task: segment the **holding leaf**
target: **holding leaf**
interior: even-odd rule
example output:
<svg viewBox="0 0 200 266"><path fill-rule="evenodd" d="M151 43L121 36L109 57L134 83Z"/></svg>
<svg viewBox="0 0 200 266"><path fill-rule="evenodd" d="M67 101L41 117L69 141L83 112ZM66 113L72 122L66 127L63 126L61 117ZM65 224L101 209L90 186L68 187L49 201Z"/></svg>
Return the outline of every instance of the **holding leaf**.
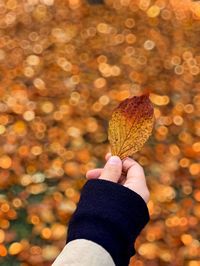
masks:
<svg viewBox="0 0 200 266"><path fill-rule="evenodd" d="M128 98L121 102L118 107L114 110L110 121L109 122L108 137L111 147L111 151L112 155L116 155L123 159L127 157L140 150L151 134L153 126L154 116L154 110L149 98L149 94L144 94L140 96L135 96L131 98Z"/></svg>

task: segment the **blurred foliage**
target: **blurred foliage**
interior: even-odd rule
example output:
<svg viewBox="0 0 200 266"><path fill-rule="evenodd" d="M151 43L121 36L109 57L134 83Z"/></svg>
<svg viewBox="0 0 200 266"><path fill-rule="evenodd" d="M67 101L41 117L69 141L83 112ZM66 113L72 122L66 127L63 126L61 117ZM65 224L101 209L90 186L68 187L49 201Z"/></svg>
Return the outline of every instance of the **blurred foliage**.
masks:
<svg viewBox="0 0 200 266"><path fill-rule="evenodd" d="M133 157L144 167L152 197L148 205L151 216L151 220L136 242L137 255L130 261L133 266L146 266L171 265L200 266L200 229L199 225L200 215L200 143L199 139L200 133L200 49L199 42L200 8L199 1L183 0L107 0L101 5L89 5L86 1L76 0L0 0L0 168L0 265L19 266L47 266L51 264L65 244L68 222L76 207L87 170L102 166L105 162L104 156L109 149L107 137L107 127L113 108L126 98L146 92L150 92L150 98L154 106L156 120L153 133L147 144Z"/></svg>

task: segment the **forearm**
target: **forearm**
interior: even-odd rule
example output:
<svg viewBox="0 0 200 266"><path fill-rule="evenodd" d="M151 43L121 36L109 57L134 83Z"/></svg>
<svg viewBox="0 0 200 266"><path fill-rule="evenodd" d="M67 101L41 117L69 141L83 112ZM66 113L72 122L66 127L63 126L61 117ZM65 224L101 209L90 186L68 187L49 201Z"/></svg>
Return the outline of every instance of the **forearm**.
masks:
<svg viewBox="0 0 200 266"><path fill-rule="evenodd" d="M128 265L130 257L135 254L134 245L134 241L149 219L149 214L146 204L142 198L136 193L127 188L113 182L102 180L89 180L83 188L79 203L75 212L70 222L68 231L67 244L53 265L54 266L74 266L79 265L84 266L88 266L92 265L97 266L103 265L110 266L124 266Z"/></svg>

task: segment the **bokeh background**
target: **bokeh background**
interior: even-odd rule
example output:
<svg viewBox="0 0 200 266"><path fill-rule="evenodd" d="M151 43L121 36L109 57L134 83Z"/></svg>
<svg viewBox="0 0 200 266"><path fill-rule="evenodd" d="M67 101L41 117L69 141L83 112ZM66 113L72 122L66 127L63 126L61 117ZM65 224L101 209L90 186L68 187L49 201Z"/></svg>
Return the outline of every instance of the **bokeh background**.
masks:
<svg viewBox="0 0 200 266"><path fill-rule="evenodd" d="M141 94L148 91L155 110L156 119L152 135L141 151L132 156L144 167L151 196L148 206L151 216L151 221L145 228L136 243L137 254L131 260L131 266L200 266L200 163L200 15L200 2L187 0L108 0L101 4L93 5L80 0L0 0L0 264L4 266L49 266L64 246L67 232L67 224L76 207L87 170L105 165L104 157L109 148L107 137L108 122L113 109L125 98Z"/></svg>

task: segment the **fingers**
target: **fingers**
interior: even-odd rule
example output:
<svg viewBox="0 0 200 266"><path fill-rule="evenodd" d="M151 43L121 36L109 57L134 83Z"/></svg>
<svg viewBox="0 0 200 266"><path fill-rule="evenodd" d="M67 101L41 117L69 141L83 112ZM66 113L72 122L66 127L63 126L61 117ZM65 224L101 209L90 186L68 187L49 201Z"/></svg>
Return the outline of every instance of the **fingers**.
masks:
<svg viewBox="0 0 200 266"><path fill-rule="evenodd" d="M107 162L104 167L105 168L98 168L90 170L86 173L86 177L89 179L96 179L98 178L108 180L114 182L119 183L125 186L139 194L144 200L147 203L149 199L149 191L146 182L145 174L143 169L141 165L134 160L128 157L122 160L117 156L112 156L112 158L115 157L115 163L110 160L111 156L111 153L110 152L105 155L105 158Z"/></svg>
<svg viewBox="0 0 200 266"><path fill-rule="evenodd" d="M122 163L121 159L117 156L111 156L106 163L99 178L100 179L102 179L110 181L117 183L119 181L122 171Z"/></svg>
<svg viewBox="0 0 200 266"><path fill-rule="evenodd" d="M87 170L86 177L88 179L95 179L99 178L100 174L101 175L103 168L94 168L96 169L92 169L88 171ZM105 156L106 161L111 157L111 153L109 151Z"/></svg>
<svg viewBox="0 0 200 266"><path fill-rule="evenodd" d="M121 159L117 156L112 156L112 159L111 157L111 153L107 153L105 157L105 158L107 161L107 162L104 167L105 168L98 168L90 170L86 173L86 178L91 179L98 179L96 178L107 180L114 182L118 182L121 176L122 168L122 164Z"/></svg>
<svg viewBox="0 0 200 266"><path fill-rule="evenodd" d="M141 178L145 178L144 170L143 169L141 165L134 160L128 157L125 160L124 158L123 165L123 171L127 173L127 179L134 178L132 177L136 178L140 177Z"/></svg>
<svg viewBox="0 0 200 266"><path fill-rule="evenodd" d="M149 191L147 186L146 181L145 175L142 166L131 158L126 158L123 163L123 167L127 172L126 181L124 182L124 186L125 186L139 194L144 200L147 203L149 199Z"/></svg>
<svg viewBox="0 0 200 266"><path fill-rule="evenodd" d="M130 172L128 177L131 178L133 177L132 173L134 172L134 176L136 177L141 176L145 177L143 169L137 162L132 159L128 157L123 160L122 161L123 166L122 164L123 171L122 173L125 177L127 173L130 168ZM86 172L86 178L90 179L91 178L97 178L101 175L103 168L94 168L96 169L92 169ZM111 157L111 153L107 153L105 156L106 162Z"/></svg>
<svg viewBox="0 0 200 266"><path fill-rule="evenodd" d="M123 166L121 167L123 167L123 171L119 181L119 183L122 183L122 180L124 184L124 180L126 176L126 174L128 170L133 164L133 160L130 158L125 158L122 162ZM86 177L86 178L90 179L94 179L99 178L100 174L101 175L103 168L94 168L96 169L92 169L88 171L87 170ZM111 153L109 151L105 156L106 161L111 157ZM138 163L134 161L136 164Z"/></svg>
<svg viewBox="0 0 200 266"><path fill-rule="evenodd" d="M99 178L100 174L101 175L103 168L97 168L87 171L86 176L86 178L91 179L95 179Z"/></svg>

